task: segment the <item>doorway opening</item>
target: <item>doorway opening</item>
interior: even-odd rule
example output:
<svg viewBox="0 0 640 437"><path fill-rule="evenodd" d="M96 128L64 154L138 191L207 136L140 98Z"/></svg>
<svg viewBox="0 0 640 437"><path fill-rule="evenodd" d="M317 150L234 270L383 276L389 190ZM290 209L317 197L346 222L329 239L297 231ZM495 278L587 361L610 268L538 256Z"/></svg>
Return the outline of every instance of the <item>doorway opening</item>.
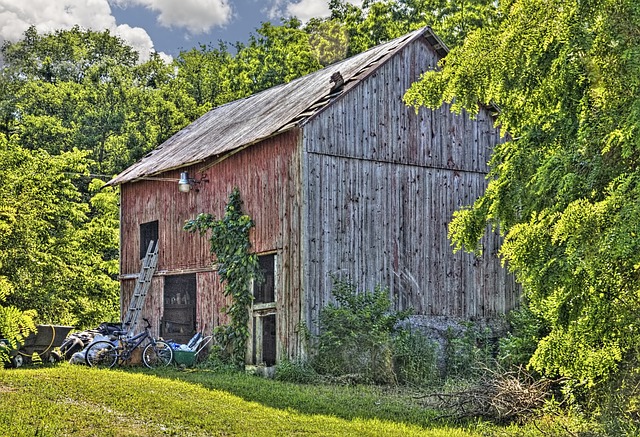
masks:
<svg viewBox="0 0 640 437"><path fill-rule="evenodd" d="M172 340L178 343L187 343L196 333L196 274L187 274L185 275L174 275L165 277L164 292L164 310L161 328L161 337Z"/></svg>

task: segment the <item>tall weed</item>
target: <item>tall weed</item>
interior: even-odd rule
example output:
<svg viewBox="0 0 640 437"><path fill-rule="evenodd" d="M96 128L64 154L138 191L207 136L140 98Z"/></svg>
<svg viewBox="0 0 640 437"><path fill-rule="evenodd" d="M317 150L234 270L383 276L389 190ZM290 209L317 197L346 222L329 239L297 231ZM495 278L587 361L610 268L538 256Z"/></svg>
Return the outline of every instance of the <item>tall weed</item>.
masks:
<svg viewBox="0 0 640 437"><path fill-rule="evenodd" d="M471 322L462 323L462 329L458 330L451 328L448 329L445 336L445 373L447 378L474 379L482 375L488 369L492 369L495 363L494 356L494 343L491 330L487 327L481 327Z"/></svg>
<svg viewBox="0 0 640 437"><path fill-rule="evenodd" d="M393 352L392 335L398 331L399 323L410 315L411 311L392 311L388 290L378 287L372 292L358 292L354 284L340 280L335 280L333 290L336 303L331 303L322 309L319 316L320 332L316 354L312 366L321 374L337 376L350 375L358 382L395 383L396 379L393 367Z"/></svg>
<svg viewBox="0 0 640 437"><path fill-rule="evenodd" d="M519 309L512 311L508 314L507 320L509 324L509 332L499 340L499 348L498 359L503 366L508 367L527 366L537 347L538 343L548 332L541 319L530 310L526 304Z"/></svg>
<svg viewBox="0 0 640 437"><path fill-rule="evenodd" d="M438 356L437 345L434 341L430 340L423 334L406 329L402 329L393 337L393 352L394 368L399 383L425 387L434 385L440 383L441 377L438 367Z"/></svg>

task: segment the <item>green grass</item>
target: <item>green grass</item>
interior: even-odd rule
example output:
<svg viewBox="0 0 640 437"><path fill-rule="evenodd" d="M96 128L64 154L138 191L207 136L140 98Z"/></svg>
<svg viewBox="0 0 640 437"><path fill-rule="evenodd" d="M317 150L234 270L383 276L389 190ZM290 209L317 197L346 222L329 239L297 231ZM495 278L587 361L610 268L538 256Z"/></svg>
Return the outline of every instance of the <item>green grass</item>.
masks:
<svg viewBox="0 0 640 437"><path fill-rule="evenodd" d="M419 401L405 392L369 386L301 385L275 381L239 373L216 373L205 370L182 371L174 369L153 372L140 368L101 370L66 364L50 367L44 366L16 369L0 369L0 436L100 436L282 436L297 435L338 436L345 435L376 436L480 437L600 436L595 425L579 417L564 415L554 411L525 426L498 426L480 420L460 427L436 421L436 413L421 406Z"/></svg>
<svg viewBox="0 0 640 437"><path fill-rule="evenodd" d="M245 375L171 371L151 373L134 370L98 370L78 366L62 365L27 369L0 370L0 435L25 436L154 436L168 435L183 436L247 435L258 436L303 435L413 436L452 437L475 435L461 429L440 427L429 429L429 414L372 388L295 386Z"/></svg>

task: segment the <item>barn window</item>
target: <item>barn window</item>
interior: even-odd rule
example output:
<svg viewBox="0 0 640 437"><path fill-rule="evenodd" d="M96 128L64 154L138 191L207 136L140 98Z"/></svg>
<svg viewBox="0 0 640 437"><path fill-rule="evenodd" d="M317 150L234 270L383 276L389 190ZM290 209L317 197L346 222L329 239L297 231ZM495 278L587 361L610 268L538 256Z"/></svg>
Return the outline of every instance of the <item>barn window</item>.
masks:
<svg viewBox="0 0 640 437"><path fill-rule="evenodd" d="M254 281L253 287L254 303L264 303L275 302L275 254L269 254L269 255L258 256L258 263L262 278L258 281Z"/></svg>
<svg viewBox="0 0 640 437"><path fill-rule="evenodd" d="M140 259L145 258L150 242L153 241L157 244L158 238L158 220L140 224Z"/></svg>

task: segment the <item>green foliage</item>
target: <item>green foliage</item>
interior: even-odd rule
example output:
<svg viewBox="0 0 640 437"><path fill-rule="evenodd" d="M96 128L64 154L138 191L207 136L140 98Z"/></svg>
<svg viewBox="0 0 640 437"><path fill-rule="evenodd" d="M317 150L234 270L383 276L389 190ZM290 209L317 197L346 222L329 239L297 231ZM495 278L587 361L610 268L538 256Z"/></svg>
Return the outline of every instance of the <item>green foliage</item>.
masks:
<svg viewBox="0 0 640 437"><path fill-rule="evenodd" d="M230 362L230 353L222 350L222 344L228 345L224 339L216 338L214 332L214 338L215 340L206 359L197 365L198 369L214 372L217 374L237 374L239 371L238 367Z"/></svg>
<svg viewBox="0 0 640 437"><path fill-rule="evenodd" d="M319 382L320 378L313 367L307 361L292 361L287 359L283 359L277 364L274 378L278 381L289 382L299 384L311 384Z"/></svg>
<svg viewBox="0 0 640 437"><path fill-rule="evenodd" d="M495 343L491 329L488 327L482 327L472 322L463 323L461 330L448 329L445 336L445 374L447 378L451 378L472 379L486 373L487 369L492 369L495 364L494 356L495 348Z"/></svg>
<svg viewBox="0 0 640 437"><path fill-rule="evenodd" d="M526 367L535 352L539 342L548 332L540 318L535 316L526 304L522 308L511 311L508 315L508 321L510 325L509 333L499 339L499 344L498 361L504 368L510 368L522 366Z"/></svg>
<svg viewBox="0 0 640 437"><path fill-rule="evenodd" d="M345 26L339 20L328 20L312 19L304 28L305 32L309 35L309 41L315 57L321 66L325 67L329 65L342 60L347 57L348 43L348 32Z"/></svg>
<svg viewBox="0 0 640 437"><path fill-rule="evenodd" d="M11 306L0 306L0 339L8 340L8 346L13 349L17 349L18 347L29 334L36 331L36 327L34 321L36 315L35 311L23 311ZM8 361L10 357L8 351L5 347L0 346L0 367L4 361Z"/></svg>
<svg viewBox="0 0 640 437"><path fill-rule="evenodd" d="M638 360L640 356L637 350L629 353L619 371L608 381L595 389L591 388L589 398L591 409L595 411L597 416L609 435L622 436L634 436L640 434L640 366ZM578 387L578 391L585 391L584 387Z"/></svg>
<svg viewBox="0 0 640 437"><path fill-rule="evenodd" d="M39 322L89 326L111 318L117 314L118 303L117 264L118 222L117 194L111 189L97 192L91 205L84 202L82 195L74 183L80 183L82 174L87 172L86 154L77 150L53 156L43 151L32 152L17 145L15 138L8 140L0 133L0 175L4 182L0 188L0 291L4 296L4 302L21 310L36 310ZM102 183L94 182L91 189L98 190Z"/></svg>
<svg viewBox="0 0 640 437"><path fill-rule="evenodd" d="M32 27L26 31L23 39L14 43L6 42L2 48L4 64L0 72L0 84L4 84L8 92L0 95L0 131L8 135L17 133L21 146L33 150L43 149L52 154L71 151L75 148L90 152L90 172L112 175L121 171L202 113L182 87L176 86L172 68L155 55L147 62L138 65L137 52L107 31L98 32L76 28L41 35Z"/></svg>
<svg viewBox="0 0 640 437"><path fill-rule="evenodd" d="M236 96L231 86L231 74L233 57L229 52L226 44L221 42L217 47L201 45L199 48L181 52L174 62L178 68L177 79L181 87L194 99L197 106L203 110L208 110L233 100Z"/></svg>
<svg viewBox="0 0 640 437"><path fill-rule="evenodd" d="M336 279L332 290L336 303L330 303L320 311L319 320L320 334L318 340L317 353L313 361L313 366L319 373L339 376L344 375L353 375L362 381L385 383L395 382L396 378L393 369L393 352L392 335L397 331L399 323L411 314L410 310L397 312L392 310L388 290L377 287L373 292L358 292L352 283Z"/></svg>
<svg viewBox="0 0 640 437"><path fill-rule="evenodd" d="M423 334L406 329L401 329L393 338L393 365L398 382L402 384L424 387L433 386L440 382L441 378L440 372L438 368L438 355L437 346L434 341L430 340Z"/></svg>
<svg viewBox="0 0 640 437"><path fill-rule="evenodd" d="M235 98L244 97L277 85L288 82L301 76L320 69L321 65L316 57L308 34L300 28L301 22L294 18L285 21L281 26L274 26L266 21L256 33L250 36L248 44L236 43L237 54L235 59L231 84L231 88L241 95Z"/></svg>
<svg viewBox="0 0 640 437"><path fill-rule="evenodd" d="M449 230L455 246L473 251L488 222L506 235L501 255L523 285L529 308L549 330L539 343L530 363L537 370L551 376L560 375L586 381L592 385L614 374L625 357L640 344L637 295L640 290L640 241L637 224L640 217L639 159L640 141L640 34L634 30L640 27L640 5L633 0L569 1L516 0L500 3L499 17L503 17L469 34L464 43L451 51L440 71L427 73L421 82L413 85L404 98L411 104L438 107L444 102L450 102L454 111L465 109L474 114L480 104L500 107L497 122L510 135L496 145L490 163L489 185L485 194L470 208L457 214Z"/></svg>
<svg viewBox="0 0 640 437"><path fill-rule="evenodd" d="M481 327L474 323L469 322L463 324L460 330L448 329L445 338L446 342L445 347L445 373L447 378L469 379L473 379L486 373L487 369L492 369L494 366L494 356L495 343L492 337L491 329L487 327Z"/></svg>
<svg viewBox="0 0 640 437"><path fill-rule="evenodd" d="M128 66L134 66L138 59L138 55L132 48L124 44L122 40L111 35L109 31L98 32L89 30L82 30L78 25L68 30L59 30L47 35L40 35L34 25L24 32L24 38L15 43L5 41L2 48L4 60L7 64L16 68L15 75L19 72L27 77L51 83L60 82L80 82L89 72L94 71L104 73L110 63Z"/></svg>
<svg viewBox="0 0 640 437"><path fill-rule="evenodd" d="M461 1L441 0L403 0L363 1L361 8L345 0L330 0L331 19L342 23L346 30L349 38L348 56L359 53L381 43L403 35L409 32L425 26L431 26L438 35L451 47L459 45L469 33L498 19L496 2L484 0L465 0Z"/></svg>
<svg viewBox="0 0 640 437"><path fill-rule="evenodd" d="M229 196L229 201L225 209L225 213L222 219L216 220L209 214L200 214L193 220L188 221L183 228L190 232L198 232L203 235L210 230L212 235L209 237L211 253L216 255L217 272L221 282L225 282L224 295L232 297L232 304L224 310L230 316L231 322L226 326L216 327L216 338L222 346L224 352L229 345L230 360L239 367L244 367L247 340L249 336L248 326L250 309L253 297L250 287L251 280L257 277L259 270L257 255L249 252L251 245L249 238L250 229L255 226L253 220L247 215L242 213L242 204L239 191L236 187Z"/></svg>

